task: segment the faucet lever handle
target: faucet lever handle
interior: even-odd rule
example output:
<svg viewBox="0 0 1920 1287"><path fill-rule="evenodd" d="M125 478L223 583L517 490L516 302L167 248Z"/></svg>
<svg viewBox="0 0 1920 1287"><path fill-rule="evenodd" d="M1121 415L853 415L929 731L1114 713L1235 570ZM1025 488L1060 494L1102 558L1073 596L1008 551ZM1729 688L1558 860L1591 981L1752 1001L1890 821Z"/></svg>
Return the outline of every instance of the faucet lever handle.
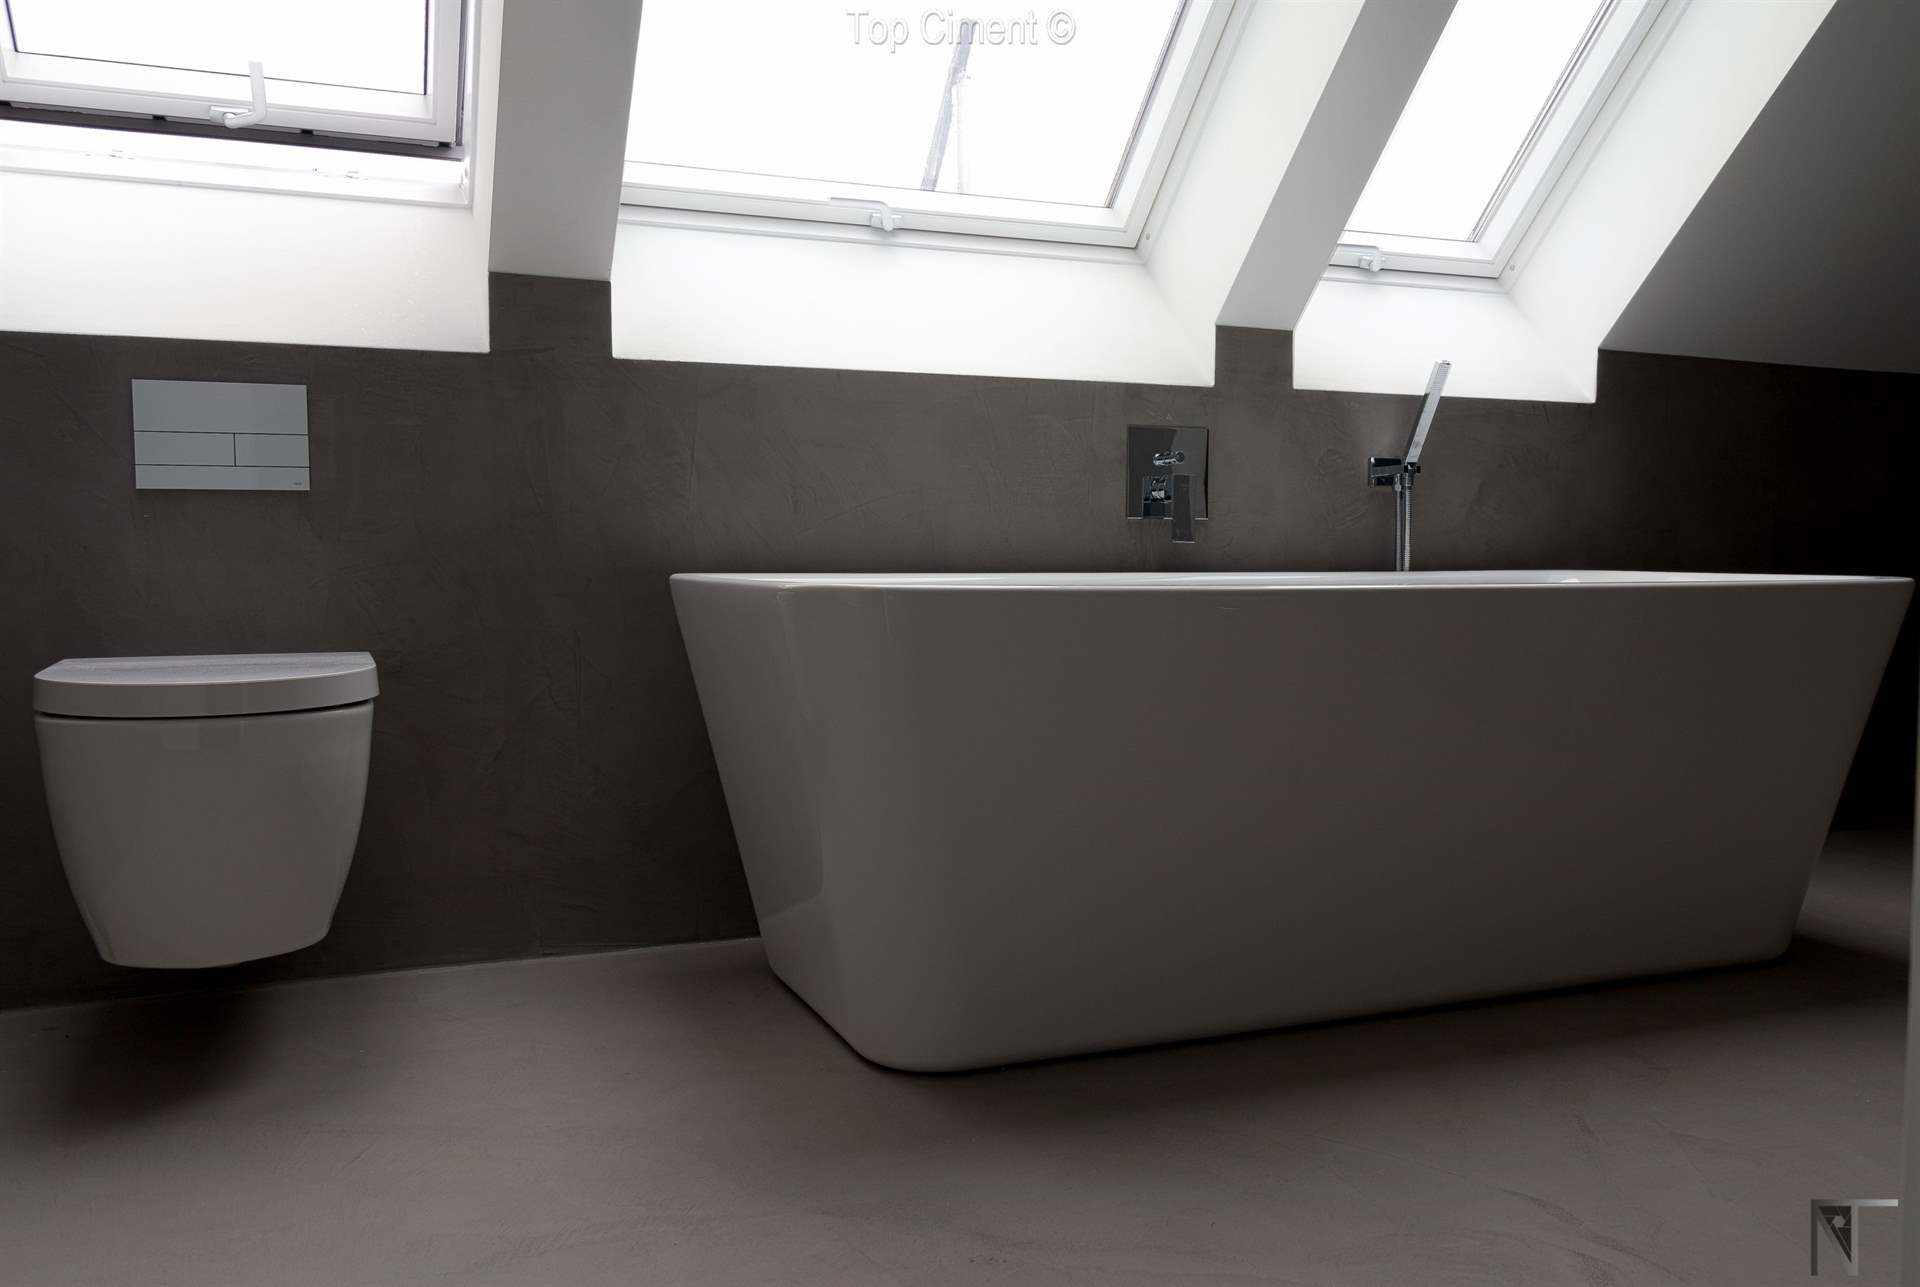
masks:
<svg viewBox="0 0 1920 1287"><path fill-rule="evenodd" d="M1185 473L1177 473L1172 476L1172 529L1170 539L1175 543L1194 543L1192 492L1193 475Z"/></svg>

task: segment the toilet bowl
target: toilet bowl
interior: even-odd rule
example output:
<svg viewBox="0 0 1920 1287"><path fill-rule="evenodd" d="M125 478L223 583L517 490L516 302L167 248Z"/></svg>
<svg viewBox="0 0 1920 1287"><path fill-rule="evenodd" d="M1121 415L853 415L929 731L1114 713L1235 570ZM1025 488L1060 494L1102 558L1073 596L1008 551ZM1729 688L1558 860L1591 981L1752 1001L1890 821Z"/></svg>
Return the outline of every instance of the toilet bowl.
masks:
<svg viewBox="0 0 1920 1287"><path fill-rule="evenodd" d="M35 720L50 816L68 880L101 956L118 965L170 968L216 966L293 951L326 936L354 850L364 802L377 675L370 654L344 653L74 659L59 662L34 676Z"/></svg>

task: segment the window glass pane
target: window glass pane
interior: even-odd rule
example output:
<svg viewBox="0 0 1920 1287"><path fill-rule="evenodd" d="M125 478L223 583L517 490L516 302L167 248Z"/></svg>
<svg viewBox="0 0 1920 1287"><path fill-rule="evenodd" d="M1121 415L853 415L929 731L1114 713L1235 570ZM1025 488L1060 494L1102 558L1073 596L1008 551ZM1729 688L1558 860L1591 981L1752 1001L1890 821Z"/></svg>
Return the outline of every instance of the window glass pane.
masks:
<svg viewBox="0 0 1920 1287"><path fill-rule="evenodd" d="M268 78L419 94L426 92L427 0L5 0L19 52L245 75L249 61L260 61Z"/></svg>
<svg viewBox="0 0 1920 1287"><path fill-rule="evenodd" d="M1469 240L1481 215L1603 5L1590 0L1459 0L1347 226L1352 232Z"/></svg>
<svg viewBox="0 0 1920 1287"><path fill-rule="evenodd" d="M842 183L1106 206L1182 5L1181 0L1110 0L1051 13L1043 8L988 22L995 9L980 9L968 43L965 10L935 7L857 12L839 0L761 0L723 4L708 0L649 0L644 4L627 154L630 160ZM950 77L955 85L953 112L943 111Z"/></svg>

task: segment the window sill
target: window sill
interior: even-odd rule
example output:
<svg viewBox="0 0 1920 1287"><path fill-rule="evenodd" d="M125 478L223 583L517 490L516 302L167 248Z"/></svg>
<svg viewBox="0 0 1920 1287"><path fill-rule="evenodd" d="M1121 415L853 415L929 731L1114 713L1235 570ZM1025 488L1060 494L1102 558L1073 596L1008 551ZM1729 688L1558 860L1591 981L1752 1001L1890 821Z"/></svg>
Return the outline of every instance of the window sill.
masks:
<svg viewBox="0 0 1920 1287"><path fill-rule="evenodd" d="M464 208L473 204L468 163L460 160L308 148L243 140L143 133L38 122L0 121L0 171L349 200Z"/></svg>

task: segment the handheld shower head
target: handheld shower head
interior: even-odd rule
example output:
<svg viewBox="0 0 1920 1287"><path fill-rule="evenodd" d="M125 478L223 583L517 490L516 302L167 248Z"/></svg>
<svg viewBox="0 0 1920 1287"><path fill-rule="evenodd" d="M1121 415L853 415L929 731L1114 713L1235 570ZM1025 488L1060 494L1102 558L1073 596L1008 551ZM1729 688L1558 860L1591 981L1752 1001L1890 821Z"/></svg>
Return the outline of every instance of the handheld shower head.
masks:
<svg viewBox="0 0 1920 1287"><path fill-rule="evenodd" d="M1450 371L1451 362L1443 360L1435 363L1432 369L1419 415L1403 459L1410 471L1417 469L1422 451Z"/></svg>

